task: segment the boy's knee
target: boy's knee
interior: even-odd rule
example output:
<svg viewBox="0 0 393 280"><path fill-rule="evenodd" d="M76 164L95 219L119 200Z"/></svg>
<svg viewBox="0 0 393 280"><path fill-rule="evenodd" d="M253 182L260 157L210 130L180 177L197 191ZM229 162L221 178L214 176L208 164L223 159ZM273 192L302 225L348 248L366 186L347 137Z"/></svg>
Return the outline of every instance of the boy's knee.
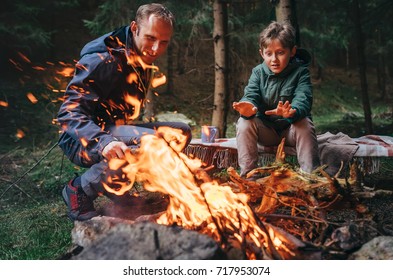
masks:
<svg viewBox="0 0 393 280"><path fill-rule="evenodd" d="M303 130L307 131L314 130L314 125L312 121L310 119L306 117L306 118L301 119L292 124L293 127L297 130Z"/></svg>
<svg viewBox="0 0 393 280"><path fill-rule="evenodd" d="M253 130L256 128L255 119L249 119L239 118L237 123L236 126L236 130L240 133L251 130Z"/></svg>

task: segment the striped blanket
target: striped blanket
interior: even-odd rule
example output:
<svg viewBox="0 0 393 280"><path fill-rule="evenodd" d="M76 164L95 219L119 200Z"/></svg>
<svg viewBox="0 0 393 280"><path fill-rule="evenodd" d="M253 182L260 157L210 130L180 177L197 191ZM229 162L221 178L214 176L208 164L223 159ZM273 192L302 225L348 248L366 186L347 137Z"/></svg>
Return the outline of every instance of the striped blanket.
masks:
<svg viewBox="0 0 393 280"><path fill-rule="evenodd" d="M333 134L329 132L317 136L318 140L321 162L323 165L327 165L327 170L329 174L333 174L340 169L341 163L345 166L355 158L367 174L374 173L379 171L380 163L379 158L384 157L393 157L393 137L377 135L368 135L356 138L352 138L342 133ZM237 147L236 138L223 138L215 140L215 143L202 143L200 139L193 139L184 152L188 155L192 155L201 159L207 165L213 165L219 168L226 168L230 166L238 168L237 157ZM274 161L277 146L259 146L260 162L262 166ZM294 147L284 147L286 155L292 156L296 156L296 151Z"/></svg>

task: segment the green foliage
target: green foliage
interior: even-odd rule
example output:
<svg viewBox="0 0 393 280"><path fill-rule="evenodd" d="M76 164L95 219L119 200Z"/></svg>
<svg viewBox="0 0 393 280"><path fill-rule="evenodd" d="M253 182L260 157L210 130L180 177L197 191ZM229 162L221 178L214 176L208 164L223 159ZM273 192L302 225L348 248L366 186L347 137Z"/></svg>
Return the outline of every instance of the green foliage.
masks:
<svg viewBox="0 0 393 280"><path fill-rule="evenodd" d="M212 6L208 4L204 1L195 1L191 2L187 2L186 5L174 5L169 4L168 7L172 10L175 15L176 19L176 23L175 38L180 41L190 41L193 39L202 39L207 34L211 35L213 28L213 16Z"/></svg>
<svg viewBox="0 0 393 280"><path fill-rule="evenodd" d="M78 5L78 0L68 1L57 1L51 2L43 0L39 1L18 0L14 1L6 0L6 2L2 4L2 9L0 13L0 37L8 40L0 42L0 46L7 47L11 49L14 47L24 50L31 50L34 48L47 48L52 45L51 36L57 30L51 30L52 26L46 24L48 20L58 12L63 10L65 8L72 8Z"/></svg>
<svg viewBox="0 0 393 280"><path fill-rule="evenodd" d="M84 20L85 26L89 29L92 34L97 35L101 35L108 32L113 30L121 26L129 24L133 18L135 14L140 2L147 2L145 1L138 1L116 0L111 1L106 1L99 6L98 11L95 16L93 20Z"/></svg>
<svg viewBox="0 0 393 280"><path fill-rule="evenodd" d="M2 12L0 15L0 37L7 38L7 42L19 46L30 47L29 44L33 45L44 46L50 44L50 38L51 32L44 29L44 27L39 23L38 18L43 9L38 6L30 6L18 1L14 1L8 5L10 5L10 10L8 13ZM1 42L0 44L4 44L6 42Z"/></svg>
<svg viewBox="0 0 393 280"><path fill-rule="evenodd" d="M248 56L254 53L258 56L258 48L259 50L258 39L259 35L263 28L268 25L271 20L271 11L273 8L268 1L262 1L262 3L254 7L245 10L237 9L236 5L231 6L229 21L229 29L230 43L236 51L237 54L243 56Z"/></svg>
<svg viewBox="0 0 393 280"><path fill-rule="evenodd" d="M325 66L335 51L340 50L347 50L351 34L349 31L348 18L346 8L343 4L336 1L326 1L322 3L318 1L306 2L301 1L298 5L299 14L298 12L300 31L301 46L310 50L313 52L314 58L319 66ZM307 9L307 13L303 12Z"/></svg>

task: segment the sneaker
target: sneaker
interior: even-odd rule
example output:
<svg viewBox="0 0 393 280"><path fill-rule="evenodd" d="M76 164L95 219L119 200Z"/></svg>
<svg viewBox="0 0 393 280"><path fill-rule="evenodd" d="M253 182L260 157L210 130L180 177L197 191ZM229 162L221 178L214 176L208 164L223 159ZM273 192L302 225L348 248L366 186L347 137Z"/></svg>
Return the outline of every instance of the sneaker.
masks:
<svg viewBox="0 0 393 280"><path fill-rule="evenodd" d="M88 197L86 193L83 192L82 188L73 186L71 180L63 189L62 194L64 201L68 208L68 217L73 221L77 220L80 221L88 220L98 215L94 207L93 201Z"/></svg>

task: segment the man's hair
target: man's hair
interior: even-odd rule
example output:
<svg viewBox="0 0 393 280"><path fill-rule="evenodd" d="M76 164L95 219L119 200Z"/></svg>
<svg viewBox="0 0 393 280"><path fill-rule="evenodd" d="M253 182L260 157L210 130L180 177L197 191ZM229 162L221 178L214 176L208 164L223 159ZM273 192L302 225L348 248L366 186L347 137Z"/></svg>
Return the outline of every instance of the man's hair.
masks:
<svg viewBox="0 0 393 280"><path fill-rule="evenodd" d="M151 4L146 4L139 7L136 14L135 21L139 26L143 20L148 18L153 14L157 17L161 18L169 23L174 27L175 22L175 18L171 11L169 11L166 7L161 4L155 3L149 3Z"/></svg>
<svg viewBox="0 0 393 280"><path fill-rule="evenodd" d="M259 38L259 45L261 49L266 47L270 44L273 39L278 39L284 48L288 48L291 49L295 46L296 42L296 35L295 30L290 24L286 23L280 23L273 21L260 33Z"/></svg>

